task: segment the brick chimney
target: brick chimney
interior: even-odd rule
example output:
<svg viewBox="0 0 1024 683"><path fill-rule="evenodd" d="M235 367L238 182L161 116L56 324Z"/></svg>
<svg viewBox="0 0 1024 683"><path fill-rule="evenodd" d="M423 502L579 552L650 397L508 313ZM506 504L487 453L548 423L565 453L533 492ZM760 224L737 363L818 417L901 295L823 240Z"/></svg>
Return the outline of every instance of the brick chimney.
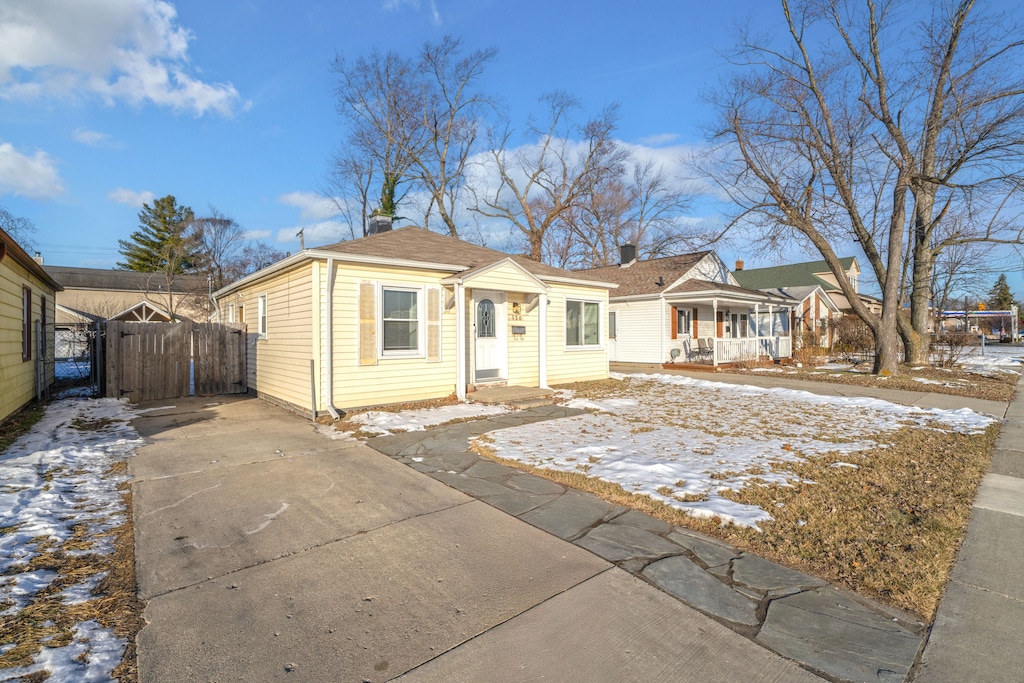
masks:
<svg viewBox="0 0 1024 683"><path fill-rule="evenodd" d="M368 221L368 235L373 235L392 230L392 217L383 215L372 215Z"/></svg>
<svg viewBox="0 0 1024 683"><path fill-rule="evenodd" d="M744 268L744 261L740 259L737 259L735 265L735 271L742 271Z"/></svg>
<svg viewBox="0 0 1024 683"><path fill-rule="evenodd" d="M620 266L626 266L637 260L636 259L636 246L632 244L627 243L620 245Z"/></svg>
<svg viewBox="0 0 1024 683"><path fill-rule="evenodd" d="M44 260L42 255L40 251L36 251L33 257L33 259L37 264L42 265L44 264Z"/></svg>

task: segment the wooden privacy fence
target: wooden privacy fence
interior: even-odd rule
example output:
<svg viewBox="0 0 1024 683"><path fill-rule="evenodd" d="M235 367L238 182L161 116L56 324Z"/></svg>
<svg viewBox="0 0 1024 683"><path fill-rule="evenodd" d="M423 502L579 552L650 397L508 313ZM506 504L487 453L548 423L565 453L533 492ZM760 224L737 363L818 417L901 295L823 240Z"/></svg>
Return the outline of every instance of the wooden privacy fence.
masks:
<svg viewBox="0 0 1024 683"><path fill-rule="evenodd" d="M247 391L246 372L246 341L245 326L237 324L183 322L173 323L150 323L109 321L104 324L104 377L102 383L105 395L111 397L125 397L134 402L175 398L186 396L243 393Z"/></svg>

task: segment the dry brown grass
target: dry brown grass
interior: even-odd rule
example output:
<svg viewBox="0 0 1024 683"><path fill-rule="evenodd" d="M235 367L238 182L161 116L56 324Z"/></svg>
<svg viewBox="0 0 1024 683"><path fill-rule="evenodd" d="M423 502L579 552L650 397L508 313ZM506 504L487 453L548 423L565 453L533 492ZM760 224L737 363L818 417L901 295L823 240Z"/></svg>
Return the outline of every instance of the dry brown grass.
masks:
<svg viewBox="0 0 1024 683"><path fill-rule="evenodd" d="M16 439L30 430L41 418L45 411L46 403L33 402L28 406L0 423L0 453L5 452Z"/></svg>
<svg viewBox="0 0 1024 683"><path fill-rule="evenodd" d="M108 532L114 539L114 552L108 555L79 554L92 548L96 537L90 535L86 525L75 526L71 537L58 545L49 539L39 539L36 545L37 555L18 571L51 570L59 576L46 588L33 596L21 610L0 620L0 641L14 646L0 654L0 669L28 666L42 647L59 647L71 643L74 625L84 621L94 620L127 641L127 647L121 663L114 671L114 676L123 683L134 683L137 679L135 652L135 637L142 624L142 603L136 599L132 505L129 487L126 482L122 487L126 521ZM102 573L106 574L94 589L92 598L79 604L65 604L59 595L62 590ZM128 465L121 460L110 467L109 476L122 476ZM28 681L42 681L48 679L49 673L42 672L23 678Z"/></svg>
<svg viewBox="0 0 1024 683"><path fill-rule="evenodd" d="M900 375L890 375L881 379L867 372L839 371L824 371L811 367L801 367L789 366L785 378L900 390L948 394L988 400L1007 401L1012 398L1019 375L1003 373L989 377L954 369L922 368L914 369L910 366L902 366ZM927 384L915 381L914 376L944 383L942 384Z"/></svg>

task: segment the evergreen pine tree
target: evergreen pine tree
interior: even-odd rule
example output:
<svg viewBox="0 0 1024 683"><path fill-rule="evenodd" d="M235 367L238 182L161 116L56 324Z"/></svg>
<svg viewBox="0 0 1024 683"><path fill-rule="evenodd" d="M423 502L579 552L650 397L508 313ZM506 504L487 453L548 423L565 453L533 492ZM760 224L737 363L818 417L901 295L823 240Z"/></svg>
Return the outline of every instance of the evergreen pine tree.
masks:
<svg viewBox="0 0 1024 683"><path fill-rule="evenodd" d="M990 310L1010 310L1015 300L1014 296L1009 287L1005 273L1001 274L989 293L988 306Z"/></svg>
<svg viewBox="0 0 1024 683"><path fill-rule="evenodd" d="M121 269L149 272L165 272L169 275L176 275L190 270L195 260L195 247L188 242L184 233L195 217L191 208L178 205L174 196L169 195L153 201L153 207L145 203L139 215L139 229L132 233L128 240L119 240L120 251L125 259L117 264Z"/></svg>

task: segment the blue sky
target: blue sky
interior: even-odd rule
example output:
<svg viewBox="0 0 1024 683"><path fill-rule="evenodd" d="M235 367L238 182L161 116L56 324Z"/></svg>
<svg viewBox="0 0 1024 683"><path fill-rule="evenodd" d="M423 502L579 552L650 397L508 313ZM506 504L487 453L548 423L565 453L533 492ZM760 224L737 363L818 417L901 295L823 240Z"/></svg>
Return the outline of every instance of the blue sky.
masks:
<svg viewBox="0 0 1024 683"><path fill-rule="evenodd" d="M467 49L497 47L498 59L488 68L483 87L507 104L513 124L521 125L543 94L561 88L580 98L589 113L615 101L622 107L618 137L644 154L671 162L703 142L700 124L711 116L698 97L727 70L719 52L732 44L736 21L777 28L778 6L765 1L616 3L467 0L372 0L340 2L100 0L4 0L0 8L0 205L36 223L35 242L49 264L111 268L118 259L117 241L134 231L142 201L170 194L202 215L210 204L252 233L286 252L298 249L297 227L307 225L307 247L348 236L318 196L325 187L331 154L342 138L330 65L336 54L355 58L375 48L413 53L425 41L437 41L447 34L462 38ZM732 246L719 252L728 264L741 255L749 268L776 262ZM715 206L701 201L694 210L694 219L716 220ZM1011 283L1019 297L1024 294L1018 266ZM797 251L793 259L813 258Z"/></svg>

